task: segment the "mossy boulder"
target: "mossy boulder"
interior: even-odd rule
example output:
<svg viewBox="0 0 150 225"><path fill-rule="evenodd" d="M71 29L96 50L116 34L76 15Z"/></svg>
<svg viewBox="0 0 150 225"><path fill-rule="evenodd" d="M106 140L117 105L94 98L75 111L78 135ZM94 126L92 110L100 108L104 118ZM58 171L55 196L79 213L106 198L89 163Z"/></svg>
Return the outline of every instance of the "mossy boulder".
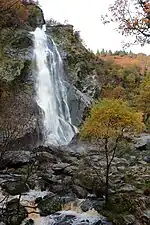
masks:
<svg viewBox="0 0 150 225"><path fill-rule="evenodd" d="M60 198L56 196L46 195L48 196L46 196L39 202L37 207L38 207L40 211L40 215L42 216L46 216L54 213L61 210L62 208Z"/></svg>
<svg viewBox="0 0 150 225"><path fill-rule="evenodd" d="M23 181L21 180L18 180L14 181L13 182L11 181L5 182L2 186L2 188L6 191L11 195L17 195L21 193L26 192L28 191L28 187L26 183Z"/></svg>
<svg viewBox="0 0 150 225"><path fill-rule="evenodd" d="M3 221L7 223L7 225L20 225L24 219L28 216L27 209L26 211L25 207L20 204L18 199L13 199L7 203L6 207L5 216L5 221Z"/></svg>

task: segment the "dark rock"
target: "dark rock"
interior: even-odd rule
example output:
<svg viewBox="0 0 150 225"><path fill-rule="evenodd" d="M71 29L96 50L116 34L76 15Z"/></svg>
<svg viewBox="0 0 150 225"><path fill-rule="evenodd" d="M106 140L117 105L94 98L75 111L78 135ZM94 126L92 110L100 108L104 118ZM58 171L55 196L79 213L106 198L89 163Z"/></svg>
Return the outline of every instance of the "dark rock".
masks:
<svg viewBox="0 0 150 225"><path fill-rule="evenodd" d="M27 151L6 151L3 155L3 163L5 166L6 167L13 167L14 165L15 169L18 165L18 167L31 162L33 161L31 154L31 152Z"/></svg>
<svg viewBox="0 0 150 225"><path fill-rule="evenodd" d="M150 210L149 209L145 211L144 210L142 217L142 223L143 221L142 225L143 224L149 225L150 223Z"/></svg>
<svg viewBox="0 0 150 225"><path fill-rule="evenodd" d="M79 126L81 123L84 116L86 110L90 107L91 103L91 99L86 96L86 95L82 93L77 89L74 87L70 85L68 88L67 97L68 95L68 103L72 120L72 122L75 126Z"/></svg>
<svg viewBox="0 0 150 225"><path fill-rule="evenodd" d="M96 211L100 212L103 207L105 203L105 202L106 201L102 200L96 199L98 200L93 201L93 207Z"/></svg>
<svg viewBox="0 0 150 225"><path fill-rule="evenodd" d="M10 201L6 204L6 209L5 214L7 225L20 225L24 219L28 216L27 210L20 204L18 199L14 199Z"/></svg>
<svg viewBox="0 0 150 225"><path fill-rule="evenodd" d="M2 188L8 193L11 195L17 195L21 193L26 192L29 190L27 184L23 182L25 181L20 180L15 180L17 181L12 181L6 182L2 184Z"/></svg>
<svg viewBox="0 0 150 225"><path fill-rule="evenodd" d="M85 189L79 186L75 185L73 185L72 189L75 194L76 194L78 198L86 198L88 193Z"/></svg>
<svg viewBox="0 0 150 225"><path fill-rule="evenodd" d="M134 138L135 145L135 148L139 150L148 150L148 147L150 150L150 135L146 133L143 133L138 136L140 137Z"/></svg>
<svg viewBox="0 0 150 225"><path fill-rule="evenodd" d="M42 201L42 197L38 197L37 199L36 197L35 204L37 204Z"/></svg>
<svg viewBox="0 0 150 225"><path fill-rule="evenodd" d="M28 219L30 220L26 221L25 225L34 225L34 221L32 219Z"/></svg>
<svg viewBox="0 0 150 225"><path fill-rule="evenodd" d="M76 201L74 200L78 197L72 192L67 193L69 192L64 193L66 192L62 193L64 192L60 193L60 198L62 206L63 205L68 203L71 202Z"/></svg>
<svg viewBox="0 0 150 225"><path fill-rule="evenodd" d="M97 211L100 212L100 211L103 207L105 203L104 200L100 199L96 198L98 199L93 200L91 199L87 199L81 203L81 206L80 206L83 211L85 212L93 208Z"/></svg>
<svg viewBox="0 0 150 225"><path fill-rule="evenodd" d="M123 216L124 222L125 220L125 225L134 225L136 221L136 219L134 215L125 215L127 216Z"/></svg>
<svg viewBox="0 0 150 225"><path fill-rule="evenodd" d="M150 156L145 156L144 159L145 162L150 163Z"/></svg>
<svg viewBox="0 0 150 225"><path fill-rule="evenodd" d="M27 7L29 11L29 15L28 22L30 26L34 29L36 29L38 27L42 27L45 23L44 15L42 9L36 5L29 4Z"/></svg>
<svg viewBox="0 0 150 225"><path fill-rule="evenodd" d="M146 188L148 189L145 189L143 193L145 194L143 195L150 196L150 188Z"/></svg>
<svg viewBox="0 0 150 225"><path fill-rule="evenodd" d="M39 163L47 163L45 162L52 163L56 163L57 162L54 154L53 154L49 152L44 151L44 147L43 146L43 151L41 152L37 152L36 155L36 161L37 159Z"/></svg>
<svg viewBox="0 0 150 225"><path fill-rule="evenodd" d="M93 208L93 205L92 200L91 202L88 198L87 200L83 201L80 206L83 212L85 212Z"/></svg>
<svg viewBox="0 0 150 225"><path fill-rule="evenodd" d="M42 216L46 216L51 214L55 214L54 213L61 210L62 208L60 201L60 198L54 195L55 196L47 195L49 196L45 196L42 201L40 201L37 207L38 207L40 211L40 215Z"/></svg>
<svg viewBox="0 0 150 225"><path fill-rule="evenodd" d="M57 163L59 164L55 164L52 169L55 171L65 171L63 170L71 165L67 163Z"/></svg>

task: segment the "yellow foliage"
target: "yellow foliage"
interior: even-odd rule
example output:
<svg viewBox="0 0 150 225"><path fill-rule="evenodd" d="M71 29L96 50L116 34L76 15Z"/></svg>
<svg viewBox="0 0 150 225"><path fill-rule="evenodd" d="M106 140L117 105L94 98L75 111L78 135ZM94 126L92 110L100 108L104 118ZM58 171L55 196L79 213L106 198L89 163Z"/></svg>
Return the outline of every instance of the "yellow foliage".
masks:
<svg viewBox="0 0 150 225"><path fill-rule="evenodd" d="M142 113L134 111L132 108L127 105L127 103L122 100L114 99L105 99L99 102L100 103L95 104L91 110L90 116L85 122L81 130L81 134L82 138L94 139L98 140L99 139L115 137L115 138L120 136L124 132L139 132L143 129L144 125L142 121L143 119Z"/></svg>

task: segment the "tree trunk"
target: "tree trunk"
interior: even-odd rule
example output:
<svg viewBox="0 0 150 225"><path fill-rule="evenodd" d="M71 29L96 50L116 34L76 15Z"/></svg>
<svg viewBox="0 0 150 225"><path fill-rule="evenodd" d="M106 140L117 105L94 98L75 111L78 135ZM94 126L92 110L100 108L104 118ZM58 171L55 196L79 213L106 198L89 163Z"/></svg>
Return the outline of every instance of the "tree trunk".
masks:
<svg viewBox="0 0 150 225"><path fill-rule="evenodd" d="M106 173L106 182L105 186L106 184L105 189L105 201L106 207L108 203L109 191L109 167L107 164Z"/></svg>
<svg viewBox="0 0 150 225"><path fill-rule="evenodd" d="M106 163L106 175L105 190L105 205L109 204L108 203L108 198L109 192L108 194L109 190L109 167L110 167L109 163L109 159L108 146L108 140L106 137L105 142L105 149Z"/></svg>

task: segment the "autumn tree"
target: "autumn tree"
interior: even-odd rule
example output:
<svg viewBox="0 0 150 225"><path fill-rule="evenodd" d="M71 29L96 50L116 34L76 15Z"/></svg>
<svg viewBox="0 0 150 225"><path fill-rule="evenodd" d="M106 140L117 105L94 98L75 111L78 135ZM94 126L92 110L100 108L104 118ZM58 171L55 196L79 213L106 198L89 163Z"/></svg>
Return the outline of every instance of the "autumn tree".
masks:
<svg viewBox="0 0 150 225"><path fill-rule="evenodd" d="M142 118L142 114L135 111L127 105L127 103L121 100L116 100L118 99L112 100L105 99L94 105L91 110L90 115L86 120L83 126L81 131L81 135L83 139L94 140L97 142L100 148L99 154L104 154L104 156L106 163L105 174L106 172L105 181L105 200L106 204L108 203L109 185L109 181L110 169L117 150L118 144L122 139L125 132L137 132L142 130L143 126Z"/></svg>
<svg viewBox="0 0 150 225"><path fill-rule="evenodd" d="M0 0L0 28L7 27L15 26L26 23L29 15L27 5L32 4L37 4L32 0Z"/></svg>
<svg viewBox="0 0 150 225"><path fill-rule="evenodd" d="M150 43L150 1L148 0L116 0L113 5L110 5L109 9L109 13L104 16L102 16L102 20L104 23L117 22L118 24L118 31L127 36L131 36L131 35L135 37L134 43L139 43L143 45L146 43Z"/></svg>
<svg viewBox="0 0 150 225"><path fill-rule="evenodd" d="M135 99L137 107L144 113L144 122L147 123L150 117L150 74L148 74L144 79L142 83L140 84L139 88L139 92L137 96L135 96Z"/></svg>

